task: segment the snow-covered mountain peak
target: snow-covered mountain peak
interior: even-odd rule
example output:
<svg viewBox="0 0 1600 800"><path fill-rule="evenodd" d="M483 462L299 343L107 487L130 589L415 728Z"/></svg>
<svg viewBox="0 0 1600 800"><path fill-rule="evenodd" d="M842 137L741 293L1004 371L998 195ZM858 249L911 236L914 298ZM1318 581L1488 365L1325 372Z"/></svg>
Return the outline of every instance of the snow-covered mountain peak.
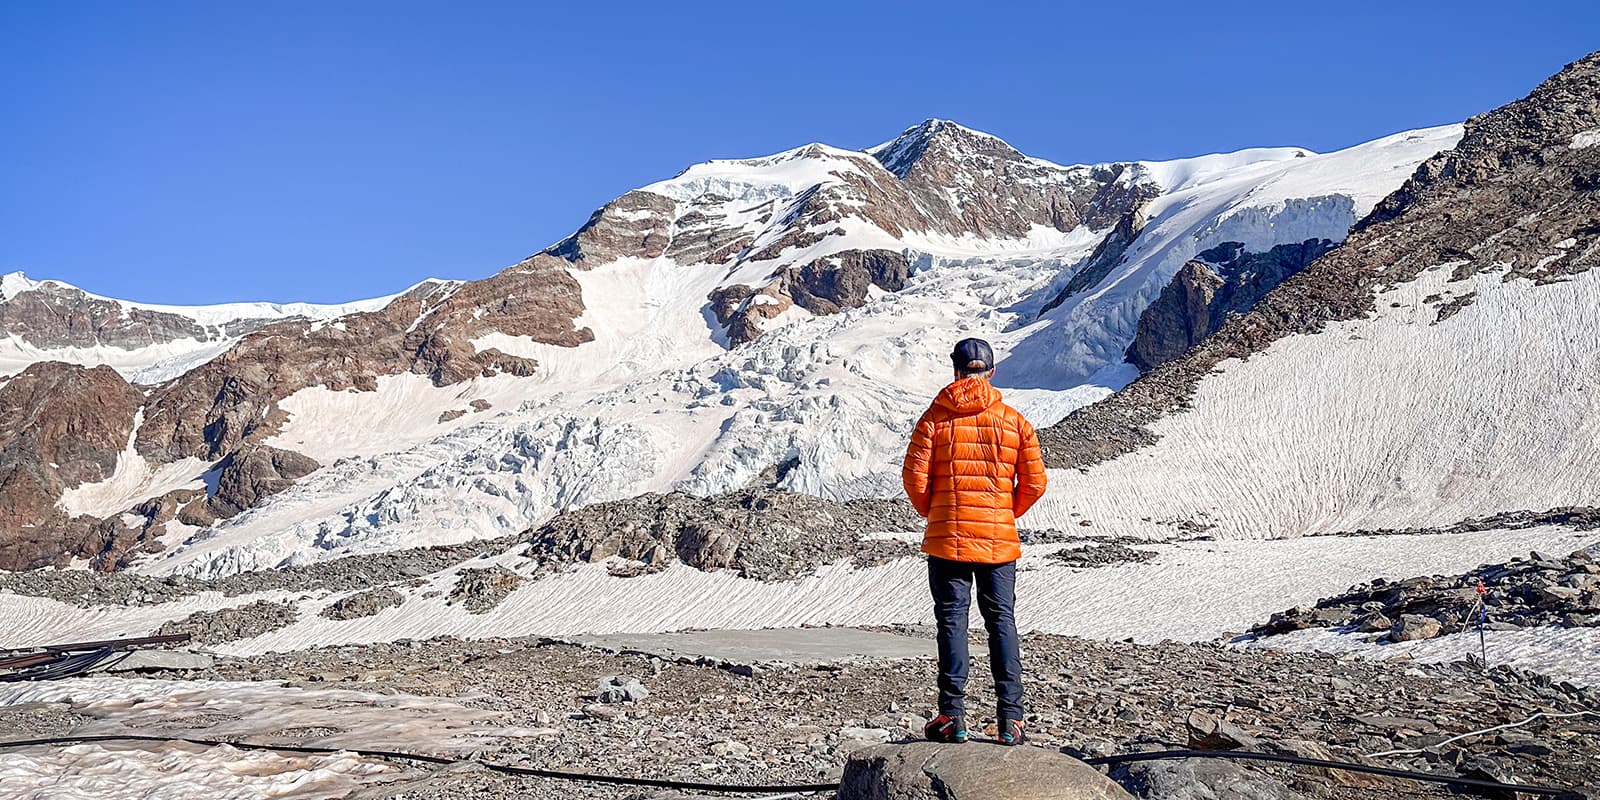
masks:
<svg viewBox="0 0 1600 800"><path fill-rule="evenodd" d="M21 270L0 275L0 301L8 300L17 294L37 288L40 282L29 279Z"/></svg>
<svg viewBox="0 0 1600 800"><path fill-rule="evenodd" d="M860 153L817 143L811 143L767 156L743 159L715 159L690 166L672 178L642 187L639 191L662 195L680 202L691 202L709 199L749 204L790 197L820 183L838 181L840 171L855 171L870 167L870 161Z"/></svg>

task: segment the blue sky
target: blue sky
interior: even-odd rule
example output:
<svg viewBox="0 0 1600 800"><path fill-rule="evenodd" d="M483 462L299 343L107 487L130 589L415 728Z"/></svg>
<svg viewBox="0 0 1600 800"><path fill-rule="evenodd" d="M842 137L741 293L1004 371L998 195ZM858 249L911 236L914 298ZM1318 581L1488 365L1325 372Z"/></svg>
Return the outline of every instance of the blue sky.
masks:
<svg viewBox="0 0 1600 800"><path fill-rule="evenodd" d="M1404 129L1456 121L1522 96L1546 76L1600 45L1600 3L1583 2L1103 3L1036 2L543 3L445 2L100 3L0 0L0 270L70 281L94 292L150 302L198 303L253 299L331 302L393 292L424 277L482 278L563 237L609 198L704 159L759 155L813 141L869 147L928 117L942 117L997 134L1029 154L1065 163L1182 156L1272 144L1332 150Z"/></svg>

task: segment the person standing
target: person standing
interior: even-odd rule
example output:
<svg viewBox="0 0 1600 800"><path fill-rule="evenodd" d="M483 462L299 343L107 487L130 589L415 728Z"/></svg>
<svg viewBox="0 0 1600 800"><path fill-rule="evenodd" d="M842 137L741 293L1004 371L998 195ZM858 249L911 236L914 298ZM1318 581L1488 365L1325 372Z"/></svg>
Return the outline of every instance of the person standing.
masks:
<svg viewBox="0 0 1600 800"><path fill-rule="evenodd" d="M1002 402L1001 394L989 383L995 372L993 350L985 340L970 338L957 343L951 355L955 379L941 391L917 423L903 461L902 478L906 495L927 524L921 549L928 557L928 575L937 621L939 664L939 713L924 728L929 741L967 742L965 691L969 668L968 641L969 608L974 588L986 629L997 700L998 741L1009 746L1025 743L1020 646L1014 618L1016 562L1022 553L1015 522L1046 492L1047 479L1035 429L1019 412Z"/></svg>

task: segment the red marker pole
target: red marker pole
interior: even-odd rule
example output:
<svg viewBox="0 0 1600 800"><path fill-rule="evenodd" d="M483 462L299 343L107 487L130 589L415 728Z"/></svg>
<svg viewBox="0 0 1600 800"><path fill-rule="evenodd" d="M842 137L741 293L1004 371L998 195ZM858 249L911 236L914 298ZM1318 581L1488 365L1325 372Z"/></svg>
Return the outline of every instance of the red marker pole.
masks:
<svg viewBox="0 0 1600 800"><path fill-rule="evenodd" d="M1485 627L1487 616L1486 598L1487 590L1484 582L1481 577L1477 582L1476 590L1478 597L1477 604L1479 612L1478 619L1478 631L1480 635L1480 649L1481 665L1484 672L1488 671Z"/></svg>

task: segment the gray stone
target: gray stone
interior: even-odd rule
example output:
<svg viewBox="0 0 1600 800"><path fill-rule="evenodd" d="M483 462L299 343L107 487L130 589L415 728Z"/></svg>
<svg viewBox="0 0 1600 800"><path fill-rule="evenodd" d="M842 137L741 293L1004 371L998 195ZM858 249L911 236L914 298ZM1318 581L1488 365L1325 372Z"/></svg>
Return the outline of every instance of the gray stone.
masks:
<svg viewBox="0 0 1600 800"><path fill-rule="evenodd" d="M1007 747L978 743L951 745L919 742L869 747L853 753L847 762L837 800L988 800L993 797L1014 800L1117 800L1130 797L1124 790L1092 768L1075 759L1036 747Z"/></svg>
<svg viewBox="0 0 1600 800"><path fill-rule="evenodd" d="M748 745L735 741L729 740L715 743L709 748L713 754L722 758L748 758L751 753L751 749Z"/></svg>
<svg viewBox="0 0 1600 800"><path fill-rule="evenodd" d="M639 702L649 697L651 692L637 679L621 676L614 676L600 680L597 690L597 698L600 702L610 704L628 702Z"/></svg>
<svg viewBox="0 0 1600 800"><path fill-rule="evenodd" d="M1190 747L1211 750L1254 749L1260 744L1259 740L1245 732L1237 726L1203 710L1197 709L1190 712L1186 720Z"/></svg>
<svg viewBox="0 0 1600 800"><path fill-rule="evenodd" d="M1409 614L1403 614L1390 629L1390 640L1397 642L1411 641L1435 638L1441 634L1443 630L1442 624L1433 618Z"/></svg>
<svg viewBox="0 0 1600 800"><path fill-rule="evenodd" d="M1182 760L1137 762L1119 766L1112 770L1110 777L1135 796L1157 800L1298 800L1301 796L1276 779L1235 762L1216 759L1186 759Z"/></svg>

